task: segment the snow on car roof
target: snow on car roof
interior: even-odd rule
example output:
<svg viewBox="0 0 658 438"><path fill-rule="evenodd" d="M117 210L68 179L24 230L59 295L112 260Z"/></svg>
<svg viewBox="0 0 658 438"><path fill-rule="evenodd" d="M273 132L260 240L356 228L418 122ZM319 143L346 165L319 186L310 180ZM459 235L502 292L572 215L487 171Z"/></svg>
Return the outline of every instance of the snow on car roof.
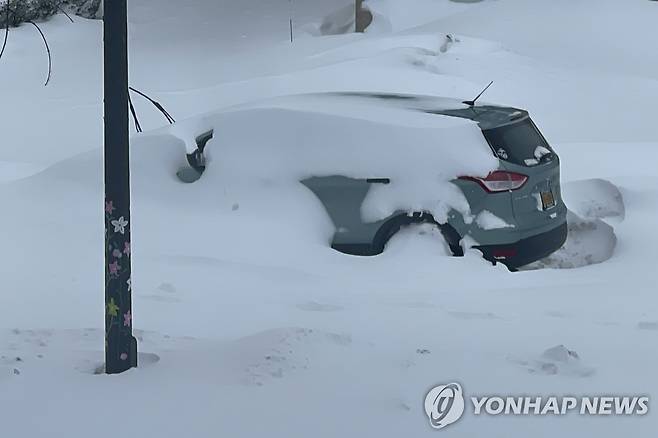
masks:
<svg viewBox="0 0 658 438"><path fill-rule="evenodd" d="M377 101L381 104L391 105L441 116L453 117L470 120L477 123L484 130L502 126L524 118L528 115L527 111L518 108L487 104L470 106L459 100L451 98L422 95L387 93L350 92L337 94L346 98L367 99Z"/></svg>
<svg viewBox="0 0 658 438"><path fill-rule="evenodd" d="M356 93L329 93L313 93L284 96L268 99L234 107L233 110L242 110L258 108L282 109L286 110L324 114L383 123L393 125L423 128L451 128L471 124L467 118L458 119L446 113L444 117L429 116L423 112L412 111L418 109L410 103L406 105L383 98L384 94ZM468 107L455 99L441 98L431 98L435 106L431 108L440 108L444 110L460 110ZM403 99L403 95L388 95L394 96L398 99ZM421 102L422 96L418 96L417 105Z"/></svg>
<svg viewBox="0 0 658 438"><path fill-rule="evenodd" d="M260 110L268 110L272 113L279 111L284 111L301 114L323 114L329 117L367 121L384 125L426 129L464 129L468 126L475 127L477 122L466 116L457 115L461 111L466 111L469 107L456 99L438 97L362 92L328 92L288 95L259 100L222 109L177 122L173 127L168 127L152 132L157 133L164 131L169 132L185 141L189 153L197 148L195 140L199 134L214 129L216 122L232 114ZM433 113L435 109L446 113Z"/></svg>
<svg viewBox="0 0 658 438"><path fill-rule="evenodd" d="M194 147L194 138L204 131L213 130L214 136L205 149L207 163L203 186L230 187L239 184L296 184L309 177L340 175L360 179L378 177L390 178L392 183L378 189L362 214L368 220L377 220L398 211L430 211L439 220L446 217L451 208L469 217L469 207L463 195L450 181L462 175L486 175L498 165L477 123L465 118L442 116L379 103L371 99L362 101L330 94L288 96L241 106L180 122L167 129L173 136L186 141L188 151ZM458 109L464 105L451 103L451 107Z"/></svg>

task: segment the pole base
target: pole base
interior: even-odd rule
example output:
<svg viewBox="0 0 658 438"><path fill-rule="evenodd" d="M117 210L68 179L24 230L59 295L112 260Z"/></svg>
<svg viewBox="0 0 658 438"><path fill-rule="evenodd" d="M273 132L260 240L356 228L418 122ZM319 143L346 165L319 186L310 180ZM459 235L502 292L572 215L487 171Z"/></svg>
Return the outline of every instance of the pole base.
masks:
<svg viewBox="0 0 658 438"><path fill-rule="evenodd" d="M133 335L128 343L130 343L128 350L127 357L120 357L119 360L114 359L106 361L104 368L104 374L119 374L127 371L133 368L138 368L138 345L137 340Z"/></svg>

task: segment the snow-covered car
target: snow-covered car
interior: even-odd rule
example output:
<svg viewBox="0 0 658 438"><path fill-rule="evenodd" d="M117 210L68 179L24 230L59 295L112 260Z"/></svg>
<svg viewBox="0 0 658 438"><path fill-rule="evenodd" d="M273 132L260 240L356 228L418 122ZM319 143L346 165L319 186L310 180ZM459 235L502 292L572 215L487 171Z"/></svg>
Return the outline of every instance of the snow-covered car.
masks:
<svg viewBox="0 0 658 438"><path fill-rule="evenodd" d="M210 125L226 138L240 137L240 146L231 152L231 144L220 144L220 161L228 161L233 154L236 163L262 161L253 165L255 177L265 177L269 171L277 179L283 172L272 172L270 168L282 167L317 196L331 219L334 229L331 246L342 253L369 256L380 254L391 237L403 227L413 224L430 223L439 227L453 255L463 255L465 246L479 249L487 260L503 263L514 269L545 257L562 247L567 237L566 208L560 195L560 159L525 110L493 105L478 105L450 99L398 94L328 93L288 101L272 101L216 119ZM201 173L205 168L204 148L210 137L206 135L197 139L198 148L188 156L189 163ZM418 114L422 119L405 121L406 114ZM257 129L244 130L245 119ZM252 148L249 157L242 156L244 148ZM344 111L361 112L357 119ZM390 129L390 124L400 124L400 129Z"/></svg>

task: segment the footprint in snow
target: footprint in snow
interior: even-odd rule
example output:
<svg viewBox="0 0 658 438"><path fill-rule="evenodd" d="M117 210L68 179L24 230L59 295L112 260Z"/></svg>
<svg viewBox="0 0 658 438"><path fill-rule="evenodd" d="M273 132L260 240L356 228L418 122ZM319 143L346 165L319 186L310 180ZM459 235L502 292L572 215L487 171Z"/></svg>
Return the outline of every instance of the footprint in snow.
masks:
<svg viewBox="0 0 658 438"><path fill-rule="evenodd" d="M513 360L511 361L525 368L529 373L550 376L557 375L581 377L591 377L595 372L594 368L585 366L577 352L570 350L563 345L558 345L544 351L537 359L529 360Z"/></svg>
<svg viewBox="0 0 658 438"><path fill-rule="evenodd" d="M315 364L325 363L327 357L335 357L340 354L342 350L352 344L351 336L313 330L304 328L281 328L259 333L233 342L223 354L224 359L226 364L230 364L232 369L239 370L235 378L243 384L261 386L274 379L280 379L307 370ZM245 369L244 363L248 364Z"/></svg>
<svg viewBox="0 0 658 438"><path fill-rule="evenodd" d="M304 311L319 312L333 312L343 310L343 307L336 305L319 303L314 301L302 303L297 305L297 308Z"/></svg>
<svg viewBox="0 0 658 438"><path fill-rule="evenodd" d="M399 306L402 307L410 309L435 309L439 306L429 303L420 301L417 302L409 302L400 304Z"/></svg>
<svg viewBox="0 0 658 438"><path fill-rule="evenodd" d="M638 329L643 330L645 330L658 331L658 322L652 322L644 321L638 323Z"/></svg>
<svg viewBox="0 0 658 438"><path fill-rule="evenodd" d="M52 361L47 363L43 359L55 359L56 366L74 369L85 374L98 373L104 360L103 344L104 330L95 328L58 330L16 330L0 331L0 381L8 376L25 374L26 371L40 373L48 373L53 365ZM141 350L137 359L141 368L147 367L158 362L160 358L158 354L144 352L144 350L159 352L164 351L173 341L177 347L184 341L189 345L190 341L180 338L173 339L159 333L135 330L134 335L139 339ZM58 358L65 358L62 362ZM14 368L19 373L14 373Z"/></svg>
<svg viewBox="0 0 658 438"><path fill-rule="evenodd" d="M13 367L8 367L0 366L0 382L13 377L20 376L21 373L19 368Z"/></svg>
<svg viewBox="0 0 658 438"><path fill-rule="evenodd" d="M456 318L467 320L488 320L501 319L500 317L490 312L483 313L479 312L469 312L449 311L448 314Z"/></svg>

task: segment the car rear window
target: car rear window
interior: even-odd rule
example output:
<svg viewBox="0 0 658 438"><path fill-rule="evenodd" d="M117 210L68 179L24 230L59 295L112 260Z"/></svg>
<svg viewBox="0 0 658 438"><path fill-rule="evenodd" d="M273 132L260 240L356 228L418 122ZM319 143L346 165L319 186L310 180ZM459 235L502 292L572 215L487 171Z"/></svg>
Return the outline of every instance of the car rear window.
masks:
<svg viewBox="0 0 658 438"><path fill-rule="evenodd" d="M485 137L498 157L503 160L516 164L526 166L533 166L539 164L543 155L552 155L553 151L550 146L539 131L534 124L529 118L525 119L516 123L482 131Z"/></svg>

